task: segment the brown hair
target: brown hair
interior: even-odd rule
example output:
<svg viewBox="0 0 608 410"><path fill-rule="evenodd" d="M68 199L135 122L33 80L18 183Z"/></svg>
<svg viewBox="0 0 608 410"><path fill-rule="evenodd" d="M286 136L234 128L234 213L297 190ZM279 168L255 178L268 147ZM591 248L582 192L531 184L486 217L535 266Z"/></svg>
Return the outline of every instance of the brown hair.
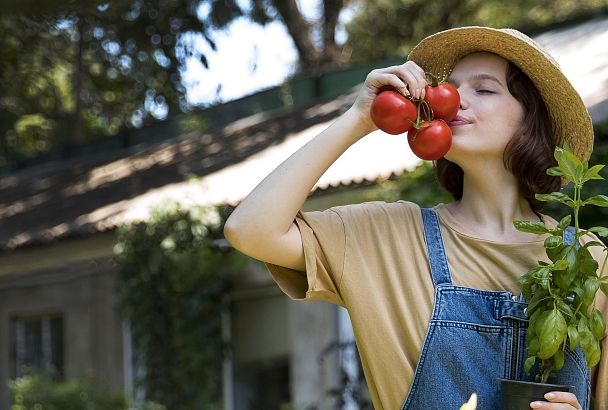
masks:
<svg viewBox="0 0 608 410"><path fill-rule="evenodd" d="M503 156L504 167L516 176L520 191L530 204L532 210L537 212L543 209L544 203L539 201L533 196L537 193L549 193L559 190L561 186L561 181L559 177L550 176L545 173L547 168L557 165L553 155L555 146L553 125L547 109L539 92L528 76L512 63L508 62L506 79L509 92L522 104L524 111L524 117L518 130L506 146ZM462 199L464 174L461 167L445 158L441 158L435 162L437 177L441 185L457 200Z"/></svg>

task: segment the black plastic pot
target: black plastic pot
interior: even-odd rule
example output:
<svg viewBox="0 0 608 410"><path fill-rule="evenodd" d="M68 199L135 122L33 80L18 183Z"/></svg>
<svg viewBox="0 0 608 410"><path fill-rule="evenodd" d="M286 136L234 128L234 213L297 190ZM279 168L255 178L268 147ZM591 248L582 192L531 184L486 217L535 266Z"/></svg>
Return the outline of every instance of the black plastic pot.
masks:
<svg viewBox="0 0 608 410"><path fill-rule="evenodd" d="M567 385L546 384L531 382L500 379L501 383L501 390L503 410L529 410L531 401L546 401L543 396L547 393L553 391L561 391L568 392L572 391L573 386Z"/></svg>

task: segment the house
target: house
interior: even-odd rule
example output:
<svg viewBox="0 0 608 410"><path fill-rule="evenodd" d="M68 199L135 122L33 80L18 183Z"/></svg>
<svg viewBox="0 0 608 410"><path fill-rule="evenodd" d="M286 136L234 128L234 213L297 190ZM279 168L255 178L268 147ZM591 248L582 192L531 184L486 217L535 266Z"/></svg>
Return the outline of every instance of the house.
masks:
<svg viewBox="0 0 608 410"><path fill-rule="evenodd" d="M0 177L0 378L5 381L23 374L27 367L52 363L67 378L91 374L110 386L132 391L135 372L129 326L118 313L113 250L115 228L131 221L146 220L152 208L174 199L186 205L236 204L277 164L323 129L353 103L356 91L352 89L299 106L246 116L210 133L191 133L108 152L94 152L70 159L40 164ZM283 391L296 409L330 406L326 392L339 383L340 367L348 366L343 355L331 353L321 362L322 352L332 343L353 340L346 311L324 303L294 303L281 294L260 263L252 260L240 279L239 286L229 297L232 313L223 322L233 350L225 365L223 378L225 402L228 409L243 409L256 392L268 388L263 381L276 381L270 388ZM304 207L309 210L363 200L365 191L380 179L400 174L419 163L409 150L405 138L377 132L356 143L321 179ZM608 122L608 55L602 51L608 39L608 19L605 15L569 26L562 26L534 37L554 55L585 100L596 124ZM9 408L8 391L4 382L0 386L0 408ZM189 174L201 177L196 182L188 178Z"/></svg>

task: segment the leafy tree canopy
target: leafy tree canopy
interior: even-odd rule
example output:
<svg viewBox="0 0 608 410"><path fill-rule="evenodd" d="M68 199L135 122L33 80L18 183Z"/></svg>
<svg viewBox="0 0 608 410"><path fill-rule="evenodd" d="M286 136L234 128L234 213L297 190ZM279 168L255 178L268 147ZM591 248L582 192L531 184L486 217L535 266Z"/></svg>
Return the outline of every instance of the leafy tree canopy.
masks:
<svg viewBox="0 0 608 410"><path fill-rule="evenodd" d="M263 25L275 21L282 22L293 41L299 60L297 73L315 75L344 65L406 55L411 45L427 34L446 28L469 24L497 26L533 27L564 19L578 13L606 9L608 2L603 0L512 1L482 0L316 0L318 11L313 19L304 15L298 5L312 0L136 0L102 1L98 0L36 1L0 0L2 11L0 18L0 80L3 85L0 89L0 169L14 169L43 154L62 152L68 156L72 146L128 135L129 131L192 109L186 100L182 76L187 60L198 59L204 67L209 65L204 49L217 50L214 34L241 18ZM352 17L347 27L347 43L336 41L336 33L340 14L348 9Z"/></svg>
<svg viewBox="0 0 608 410"><path fill-rule="evenodd" d="M352 54L351 63L376 60L396 56L407 56L409 50L423 38L438 31L466 25L481 25L495 27L512 27L528 32L578 16L589 15L600 10L608 11L608 0L515 0L511 1L493 0L449 0L445 1L413 0L369 0L364 2L358 13L347 25L348 38L345 46L345 53Z"/></svg>
<svg viewBox="0 0 608 410"><path fill-rule="evenodd" d="M199 42L206 43L212 51L218 49L213 39L215 31L224 29L237 18L246 18L258 24L279 20L285 22L299 54L302 69L306 70L335 61L334 33L338 15L345 0L325 0L322 24L316 25L306 20L293 0L255 0L248 3L235 0L127 0L108 2L92 0L57 2L48 0L17 2L4 0L2 4L0 47L0 76L3 86L0 90L0 166L19 165L19 160L35 157L44 152L63 149L95 139L113 136L130 128L140 127L173 114L190 110L181 78L187 60L195 58L208 68L208 62ZM323 33L321 44L312 44L315 32Z"/></svg>

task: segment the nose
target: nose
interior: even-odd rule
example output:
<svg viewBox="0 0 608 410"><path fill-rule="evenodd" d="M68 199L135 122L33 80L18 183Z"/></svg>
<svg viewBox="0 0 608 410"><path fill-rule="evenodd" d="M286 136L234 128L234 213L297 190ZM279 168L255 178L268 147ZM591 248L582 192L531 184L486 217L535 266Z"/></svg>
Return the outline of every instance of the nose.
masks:
<svg viewBox="0 0 608 410"><path fill-rule="evenodd" d="M464 110L468 108L468 103L465 96L465 93L461 91L460 87L459 90L460 102L459 106L461 110Z"/></svg>

